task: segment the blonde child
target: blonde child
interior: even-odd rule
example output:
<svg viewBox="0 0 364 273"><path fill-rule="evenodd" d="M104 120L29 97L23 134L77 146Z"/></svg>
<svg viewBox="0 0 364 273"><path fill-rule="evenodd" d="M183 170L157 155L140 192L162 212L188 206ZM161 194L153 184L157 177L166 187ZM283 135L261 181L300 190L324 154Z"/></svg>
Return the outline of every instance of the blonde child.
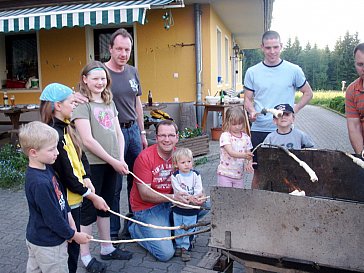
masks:
<svg viewBox="0 0 364 273"><path fill-rule="evenodd" d="M111 83L110 76L105 66L100 62L94 60L82 69L79 87L80 93L88 99L88 103L80 104L75 108L72 117L85 149L86 154L90 164L91 176L95 189L96 193L103 197L110 207L112 203L116 185L117 173L128 174L128 167L124 160L124 139L120 127L118 119L118 114L109 88ZM93 205L86 200L83 205L81 211L81 230L92 235L92 223L97 222L99 237L104 240L110 240L110 213L95 209ZM132 258L132 253L116 248L110 243L101 243L101 251L100 255L101 259L106 260L116 259L121 260L128 260ZM91 257L89 244L81 245L81 259L88 271L95 272L104 272L104 264Z"/></svg>
<svg viewBox="0 0 364 273"><path fill-rule="evenodd" d="M64 195L62 184L59 184L54 172L50 164L54 163L58 154L57 145L59 136L56 130L45 124L38 121L35 121L22 126L19 132L19 140L22 150L29 159L29 164L26 171L25 186L25 192L28 203L29 211L29 219L26 230L26 242L29 254L26 272L35 272L64 273L69 272L67 264L68 257L67 252L67 241L75 241L80 244L88 242L93 236L77 231L67 202Z"/></svg>
<svg viewBox="0 0 364 273"><path fill-rule="evenodd" d="M62 84L56 83L51 83L45 87L40 97L40 112L42 121L52 127L57 131L59 138L57 147L59 154L55 162L52 166L58 177L60 182L67 191L67 200L71 209L71 213L76 225L77 230L80 231L81 209L83 198L89 199L98 209L107 211L109 208L104 199L95 194L95 190L90 178L89 164L87 160L86 155L82 152L78 138L70 122L71 115L75 106L74 101L74 97L72 89ZM79 244L73 242L68 245L68 252L69 256L68 261L69 273L76 273L80 248Z"/></svg>
<svg viewBox="0 0 364 273"><path fill-rule="evenodd" d="M228 108L226 113L222 128L223 132L220 138L220 163L217 170L218 180L218 186L227 187L242 188L244 187L243 176L244 172L253 172L252 161L253 154L251 152L252 146L250 138L244 131L247 122L243 111L239 106Z"/></svg>
<svg viewBox="0 0 364 273"><path fill-rule="evenodd" d="M195 170L192 169L193 165L193 155L191 150L187 148L177 148L172 155L172 162L176 171L172 174L171 181L174 193L184 194L185 199L189 201L190 204L198 203L199 198L203 197L203 188L200 174ZM172 208L173 212L174 225L179 226L183 224L187 226L194 224L196 224L199 210L176 206ZM191 258L189 250L190 248L190 236L184 236L175 240L176 246L175 256L180 256L183 261L189 261ZM175 231L175 235L179 235L196 230L194 228L187 231L180 229Z"/></svg>

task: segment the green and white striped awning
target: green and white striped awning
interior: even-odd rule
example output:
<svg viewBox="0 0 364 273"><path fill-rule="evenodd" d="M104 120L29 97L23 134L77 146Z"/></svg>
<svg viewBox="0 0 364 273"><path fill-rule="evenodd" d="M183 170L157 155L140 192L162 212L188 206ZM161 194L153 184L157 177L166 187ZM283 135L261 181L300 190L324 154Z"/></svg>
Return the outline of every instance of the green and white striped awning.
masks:
<svg viewBox="0 0 364 273"><path fill-rule="evenodd" d="M14 32L35 30L56 28L80 26L81 27L88 25L94 26L101 25L138 22L144 24L146 14L146 10L154 6L163 6L169 4L175 0L141 0L137 1L126 1L89 3L54 6L48 6L23 9L17 9L4 11L0 11L0 32Z"/></svg>

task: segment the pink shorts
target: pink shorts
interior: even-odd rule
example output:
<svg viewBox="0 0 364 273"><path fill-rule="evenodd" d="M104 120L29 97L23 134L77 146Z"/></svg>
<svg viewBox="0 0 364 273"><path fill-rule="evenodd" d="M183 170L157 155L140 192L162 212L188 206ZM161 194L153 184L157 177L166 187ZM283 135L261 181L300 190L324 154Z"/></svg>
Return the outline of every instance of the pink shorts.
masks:
<svg viewBox="0 0 364 273"><path fill-rule="evenodd" d="M223 187L243 188L244 188L244 182L243 178L241 179L236 179L225 176L219 175L217 177L217 185Z"/></svg>

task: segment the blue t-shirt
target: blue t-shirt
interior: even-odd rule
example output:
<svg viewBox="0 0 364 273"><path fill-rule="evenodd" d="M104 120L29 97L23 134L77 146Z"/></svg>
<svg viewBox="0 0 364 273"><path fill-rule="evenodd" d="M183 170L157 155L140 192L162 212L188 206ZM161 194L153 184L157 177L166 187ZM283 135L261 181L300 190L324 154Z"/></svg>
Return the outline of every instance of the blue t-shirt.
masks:
<svg viewBox="0 0 364 273"><path fill-rule="evenodd" d="M74 236L75 231L69 226L67 214L70 210L60 185L55 177L53 169L49 166L44 170L28 167L26 171L25 192L28 203L29 211L29 219L26 231L26 239L31 243L35 245L48 247L53 246L57 246L70 239Z"/></svg>
<svg viewBox="0 0 364 273"><path fill-rule="evenodd" d="M246 89L254 92L254 105L255 109L258 113L261 112L262 108L273 108L279 104L289 104L294 107L295 91L300 88L306 83L306 79L302 70L300 67L287 61L282 60L282 62L275 66L268 66L261 62L252 67L247 70L244 81L244 86ZM265 115L258 115L256 120L252 125L251 130L261 132L272 132L278 127L273 123L272 114L269 113Z"/></svg>

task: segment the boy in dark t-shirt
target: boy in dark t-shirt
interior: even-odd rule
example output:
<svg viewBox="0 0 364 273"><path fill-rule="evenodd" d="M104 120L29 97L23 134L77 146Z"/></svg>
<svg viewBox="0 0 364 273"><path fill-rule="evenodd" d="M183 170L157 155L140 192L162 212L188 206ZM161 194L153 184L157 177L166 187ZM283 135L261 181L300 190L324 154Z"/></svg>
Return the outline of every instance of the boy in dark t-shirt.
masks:
<svg viewBox="0 0 364 273"><path fill-rule="evenodd" d="M28 203L29 211L29 219L26 230L26 242L29 254L27 265L27 272L68 272L68 266L67 241L75 240L79 244L88 242L92 237L85 233L77 232L71 215L70 210L62 189L55 176L53 170L49 164L53 164L57 157L58 133L51 127L41 122L35 121L25 125L20 129L19 136L20 144L24 153L29 159L29 164L26 171L25 186L25 192Z"/></svg>

